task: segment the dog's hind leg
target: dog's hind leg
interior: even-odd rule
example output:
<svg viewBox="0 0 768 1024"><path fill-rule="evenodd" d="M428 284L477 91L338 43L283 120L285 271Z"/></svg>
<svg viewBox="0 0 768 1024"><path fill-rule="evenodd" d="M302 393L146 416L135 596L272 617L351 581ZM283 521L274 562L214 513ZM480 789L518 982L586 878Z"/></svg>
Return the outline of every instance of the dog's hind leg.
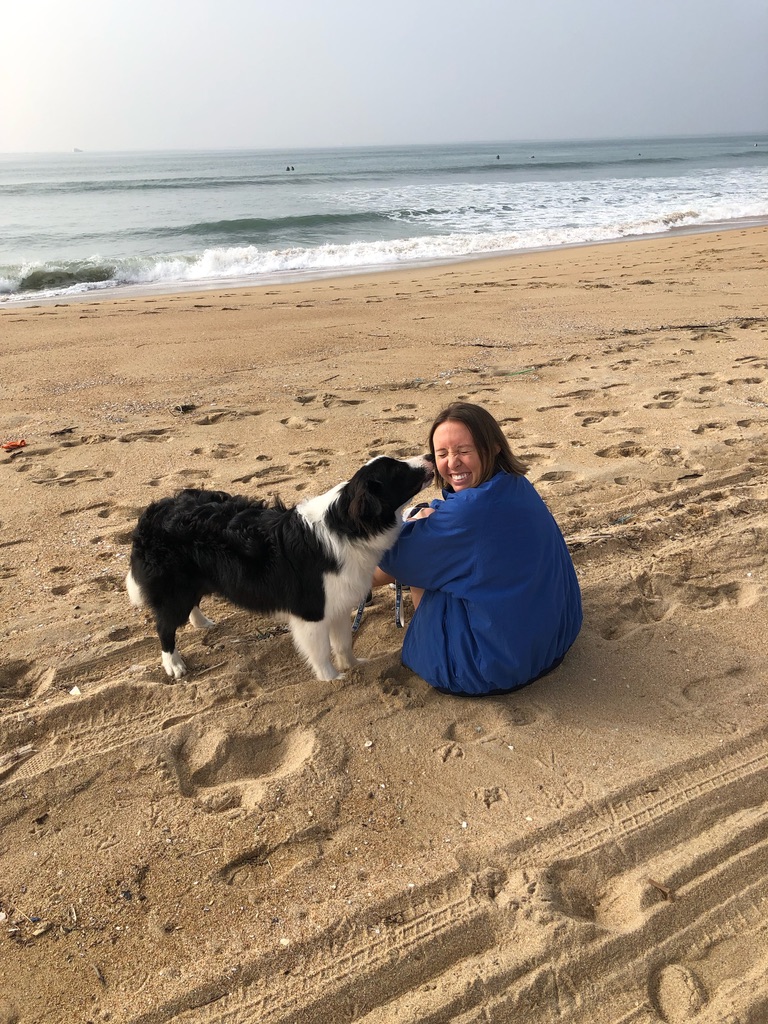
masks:
<svg viewBox="0 0 768 1024"><path fill-rule="evenodd" d="M296 648L305 658L319 680L332 680L340 677L341 673L337 671L331 660L331 646L327 623L323 622L310 622L294 616L289 616L289 623Z"/></svg>
<svg viewBox="0 0 768 1024"><path fill-rule="evenodd" d="M213 626L216 623L202 613L198 605L195 605L189 615L188 621L193 627L200 628L208 628Z"/></svg>
<svg viewBox="0 0 768 1024"><path fill-rule="evenodd" d="M187 666L176 649L176 630L187 620L191 613L188 605L183 609L165 606L156 610L155 616L158 635L160 640L162 655L162 665L167 675L172 678L178 679L187 673Z"/></svg>

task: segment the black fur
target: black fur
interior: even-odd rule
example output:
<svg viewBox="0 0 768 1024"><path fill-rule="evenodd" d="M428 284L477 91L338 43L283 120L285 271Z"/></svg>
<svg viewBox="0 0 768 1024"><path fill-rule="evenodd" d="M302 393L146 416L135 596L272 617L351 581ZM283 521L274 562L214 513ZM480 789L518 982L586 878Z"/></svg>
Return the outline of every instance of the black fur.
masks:
<svg viewBox="0 0 768 1024"><path fill-rule="evenodd" d="M336 491L289 508L278 500L272 504L218 491L187 489L149 505L140 517L133 536L129 576L140 592L142 602L153 611L164 656L174 654L176 630L186 621L205 595L219 594L238 606L267 615L284 613L310 623L321 623L327 616L324 575L348 573L343 553L353 547L371 551L371 573L384 551L395 540L401 508L431 479L431 467L382 457L369 462ZM359 600L368 592L370 577L355 584L354 600ZM377 543L390 532L393 537L377 548Z"/></svg>
<svg viewBox="0 0 768 1024"><path fill-rule="evenodd" d="M267 615L287 611L311 622L323 618L324 602L322 572L338 570L338 565L295 511L278 502L270 507L264 502L215 491L188 489L154 503L144 511L134 532L130 566L134 579L143 591L147 605L154 609L162 650L174 650L176 629L186 622L193 608L207 595L219 593L238 606ZM310 576L285 570L305 564L318 567Z"/></svg>

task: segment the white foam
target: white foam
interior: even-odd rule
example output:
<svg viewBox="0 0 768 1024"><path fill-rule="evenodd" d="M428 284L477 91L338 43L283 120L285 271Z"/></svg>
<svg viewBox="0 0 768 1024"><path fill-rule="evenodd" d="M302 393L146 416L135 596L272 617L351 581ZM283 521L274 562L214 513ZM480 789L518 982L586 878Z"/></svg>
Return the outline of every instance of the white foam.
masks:
<svg viewBox="0 0 768 1024"><path fill-rule="evenodd" d="M129 256L108 262L115 267L114 277L109 281L86 282L13 296L24 275L45 265L25 266L17 279L14 268L0 267L0 293L13 298L42 298L112 289L117 286L208 285L234 280L260 282L288 275L343 273L420 262L439 262L490 254L593 243L690 227L768 218L768 168L709 169L679 177L602 177L597 180L460 182L406 185L398 188L348 189L335 193L332 201L345 212L376 211L390 223L393 237L354 240L347 238L322 244L271 248L255 245L210 247L198 252ZM83 263L99 262L97 256Z"/></svg>

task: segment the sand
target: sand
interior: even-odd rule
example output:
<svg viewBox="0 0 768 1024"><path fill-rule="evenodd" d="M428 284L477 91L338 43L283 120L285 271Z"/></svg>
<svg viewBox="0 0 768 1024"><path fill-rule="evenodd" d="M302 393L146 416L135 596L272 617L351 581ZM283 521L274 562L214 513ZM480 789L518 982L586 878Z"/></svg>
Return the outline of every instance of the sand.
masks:
<svg viewBox="0 0 768 1024"><path fill-rule="evenodd" d="M768 1020L768 705L767 694L768 230L744 228L281 286L7 307L0 312L0 441L27 440L18 454L0 452L2 632L0 659L0 1022L428 1023L756 1023ZM439 695L401 665L392 590L381 589L363 619L355 650L370 661L334 683L313 680L279 624L210 599L202 607L218 624L178 636L191 675L172 685L165 679L150 619L130 607L123 587L131 529L144 505L187 484L293 501L326 491L374 454L419 454L434 414L456 398L485 404L499 420L565 533L583 589L586 624L559 670L516 695L471 701Z"/></svg>

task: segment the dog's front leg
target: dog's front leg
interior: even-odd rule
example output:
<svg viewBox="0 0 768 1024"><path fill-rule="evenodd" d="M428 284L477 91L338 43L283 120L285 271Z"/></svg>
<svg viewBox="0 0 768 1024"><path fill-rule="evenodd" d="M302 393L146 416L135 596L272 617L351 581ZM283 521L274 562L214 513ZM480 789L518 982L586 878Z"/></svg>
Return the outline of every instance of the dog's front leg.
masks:
<svg viewBox="0 0 768 1024"><path fill-rule="evenodd" d="M337 664L342 668L352 668L358 665L366 663L367 659L359 659L354 656L352 649L353 636L348 614L343 617L330 623L330 641L337 660Z"/></svg>
<svg viewBox="0 0 768 1024"><path fill-rule="evenodd" d="M319 680L327 681L339 678L341 673L337 671L331 660L331 643L327 624L323 622L309 622L294 616L289 616L289 622L295 645L299 651L305 658Z"/></svg>

